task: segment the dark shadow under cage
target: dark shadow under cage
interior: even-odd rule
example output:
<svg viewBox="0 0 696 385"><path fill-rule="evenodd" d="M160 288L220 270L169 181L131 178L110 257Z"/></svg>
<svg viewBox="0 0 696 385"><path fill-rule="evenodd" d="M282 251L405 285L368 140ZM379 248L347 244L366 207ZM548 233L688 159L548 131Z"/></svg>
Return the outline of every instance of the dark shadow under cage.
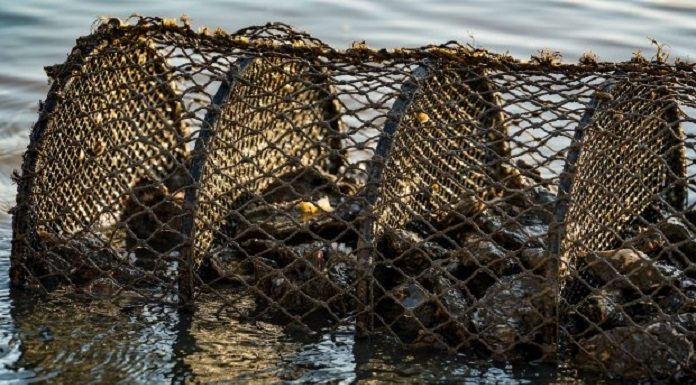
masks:
<svg viewBox="0 0 696 385"><path fill-rule="evenodd" d="M694 374L696 330L696 245L693 183L696 76L692 65L636 57L625 63L599 63L586 57L581 64L560 64L548 53L525 62L452 43L415 49L373 50L359 43L342 52L278 23L232 33L194 31L171 20L142 18L129 25L111 19L79 42L65 64L48 68L54 82L32 133L20 176L13 226L12 285L16 290L33 288L49 295L69 295L82 300L134 306L147 302L175 302L196 312L214 306L244 319L287 325L292 331L348 327L363 335L380 333L407 347L435 347L508 361L556 360L621 378L679 378Z"/></svg>

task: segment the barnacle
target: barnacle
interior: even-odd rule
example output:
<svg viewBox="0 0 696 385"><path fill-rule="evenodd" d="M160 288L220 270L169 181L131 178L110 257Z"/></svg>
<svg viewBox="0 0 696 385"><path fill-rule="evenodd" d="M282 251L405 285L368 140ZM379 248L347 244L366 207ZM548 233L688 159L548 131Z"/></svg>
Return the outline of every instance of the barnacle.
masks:
<svg viewBox="0 0 696 385"><path fill-rule="evenodd" d="M319 209L314 203L306 201L302 201L297 204L297 207L303 214L308 215L314 215L318 213L319 213Z"/></svg>
<svg viewBox="0 0 696 385"><path fill-rule="evenodd" d="M166 27L177 27L177 19L165 18L163 19L162 20L162 25Z"/></svg>

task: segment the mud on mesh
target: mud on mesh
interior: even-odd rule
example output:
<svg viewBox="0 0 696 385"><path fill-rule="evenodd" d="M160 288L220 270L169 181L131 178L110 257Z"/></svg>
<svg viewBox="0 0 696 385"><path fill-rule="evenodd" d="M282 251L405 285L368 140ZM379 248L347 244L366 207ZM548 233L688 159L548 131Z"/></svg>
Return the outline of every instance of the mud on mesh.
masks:
<svg viewBox="0 0 696 385"><path fill-rule="evenodd" d="M32 133L18 182L11 275L13 288L129 307L152 301L177 302L187 309L215 306L245 319L283 324L293 331L350 327L360 335L381 334L406 347L435 347L498 360L549 360L626 379L676 379L694 374L696 318L696 241L693 208L695 80L693 65L635 58L625 63L600 63L585 57L580 64L561 64L549 53L524 61L453 43L415 49L373 50L360 43L342 52L280 23L247 28L234 33L197 31L171 20L141 18L128 25L112 19L78 42L65 64L47 68L53 84Z"/></svg>

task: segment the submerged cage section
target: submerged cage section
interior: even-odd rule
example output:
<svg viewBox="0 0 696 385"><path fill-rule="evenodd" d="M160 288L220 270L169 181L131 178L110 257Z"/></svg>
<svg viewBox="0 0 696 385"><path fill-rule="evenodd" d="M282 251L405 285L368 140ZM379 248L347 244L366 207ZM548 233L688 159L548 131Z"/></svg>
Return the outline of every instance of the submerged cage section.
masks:
<svg viewBox="0 0 696 385"><path fill-rule="evenodd" d="M129 307L147 301L174 301L193 309L212 306L246 319L282 324L294 332L330 328L382 335L407 347L435 347L504 361L559 360L569 365L627 379L676 379L695 374L696 310L696 224L694 187L696 118L696 74L692 65L637 58L623 64L599 63L586 57L581 64L560 64L548 53L525 62L452 43L415 49L372 50L360 43L342 52L278 23L233 33L198 31L170 20L143 18L132 24L109 20L79 42L65 64L49 68L53 83L33 131L20 176L13 226L12 285Z"/></svg>

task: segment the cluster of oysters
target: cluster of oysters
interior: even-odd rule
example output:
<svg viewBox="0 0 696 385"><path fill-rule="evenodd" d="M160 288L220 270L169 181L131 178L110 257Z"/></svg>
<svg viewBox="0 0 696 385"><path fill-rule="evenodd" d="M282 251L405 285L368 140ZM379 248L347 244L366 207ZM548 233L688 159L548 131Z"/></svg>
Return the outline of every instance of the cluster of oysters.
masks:
<svg viewBox="0 0 696 385"><path fill-rule="evenodd" d="M609 372L627 379L652 378L667 378L696 365L696 270L693 265L696 254L696 239L692 214L687 212L684 216L668 216L663 220L644 228L617 249L583 253L576 269L568 278L562 293L561 310L561 327L569 340L570 350L576 353L576 362L585 367Z"/></svg>
<svg viewBox="0 0 696 385"><path fill-rule="evenodd" d="M557 191L533 171L520 167L526 174L507 180L503 193L463 215L459 212L438 222L424 223L415 220L397 228L382 228L374 242L374 259L370 279L373 323L406 344L473 350L504 360L541 358L545 345L560 316L560 336L581 366L612 372L626 378L667 377L694 363L696 335L696 274L691 256L696 255L695 225L689 213L648 226L618 249L585 253L576 269L561 282L560 308L554 310L554 301L559 298L553 277L558 267L549 252L549 230L556 209ZM256 313L305 325L332 323L353 314L358 306L358 249L365 205L358 192L363 187L359 178L341 178L304 166L284 174L259 193L247 196L235 207L230 236L216 246L205 260L201 275L212 288L228 285L246 287L255 296ZM147 185L133 189L138 196L138 207L125 206L124 219L129 229L128 250L135 250L138 264L93 240L63 243L54 253L64 259L72 280L84 282L81 291L93 297L112 295L162 278L154 274L143 280L142 270L160 271L152 266L141 266L150 254L172 253L181 240L174 229L181 218L180 204L168 203L164 193ZM157 234L148 234L148 223L154 220L158 225ZM162 229L161 218L167 218L168 226Z"/></svg>
<svg viewBox="0 0 696 385"><path fill-rule="evenodd" d="M300 167L277 178L259 193L242 198L229 221L231 230L224 241L219 241L206 260L202 273L211 287L227 284L240 284L250 288L255 297L257 316L264 314L278 320L299 320L301 325L330 323L337 321L355 309L356 259L355 249L358 237L357 219L363 206L355 196L360 184L356 178L340 178L311 167Z"/></svg>
<svg viewBox="0 0 696 385"><path fill-rule="evenodd" d="M519 175L506 185L505 192L473 213L428 224L413 221L397 229L383 228L375 241L374 260L370 286L373 299L373 324L411 346L441 346L451 349L472 348L502 360L541 358L550 332L557 327L557 316L561 316L560 335L567 337L569 348L581 366L611 365L610 371L627 378L674 373L693 360L696 284L689 257L696 252L692 223L672 218L655 225L616 250L601 251L586 255L580 268L562 283L561 307L555 310L557 262L550 256L549 231L556 210L557 190L531 171L526 175ZM306 324L316 321L335 321L356 311L357 249L364 204L355 195L361 186L357 180L341 179L304 167L284 175L258 195L242 203L234 230L234 242L215 248L208 261L209 279L243 284L256 295L257 311L297 319Z"/></svg>
<svg viewBox="0 0 696 385"><path fill-rule="evenodd" d="M412 221L401 229L385 228L377 244L377 260L374 274L377 324L383 326L405 343L419 345L439 345L451 349L471 348L500 359L532 358L542 356L544 339L553 320L548 312L549 301L553 298L552 287L546 279L550 267L547 235L553 216L556 194L554 187L547 184L533 171L519 168L527 173L504 179L505 191L496 197L462 213L455 212L438 222L424 224Z"/></svg>
<svg viewBox="0 0 696 385"><path fill-rule="evenodd" d="M371 279L375 326L382 326L404 343L411 345L442 345L449 348L474 345L501 358L508 358L539 348L544 337L544 325L553 321L545 313L548 300L553 297L545 278L548 269L547 236L557 193L530 172L530 177L520 176L510 183L506 193L465 218L448 218L430 228L414 222L397 229L383 229L374 243L375 258ZM345 178L340 180L311 168L302 168L282 176L261 193L244 201L237 211L230 241L214 249L208 260L206 277L209 282L241 283L256 295L257 311L299 319L305 324L317 320L336 320L356 310L357 250L360 231L368 217L360 215L365 204L355 194L361 185L357 180ZM510 351L511 347L527 345L527 348Z"/></svg>

